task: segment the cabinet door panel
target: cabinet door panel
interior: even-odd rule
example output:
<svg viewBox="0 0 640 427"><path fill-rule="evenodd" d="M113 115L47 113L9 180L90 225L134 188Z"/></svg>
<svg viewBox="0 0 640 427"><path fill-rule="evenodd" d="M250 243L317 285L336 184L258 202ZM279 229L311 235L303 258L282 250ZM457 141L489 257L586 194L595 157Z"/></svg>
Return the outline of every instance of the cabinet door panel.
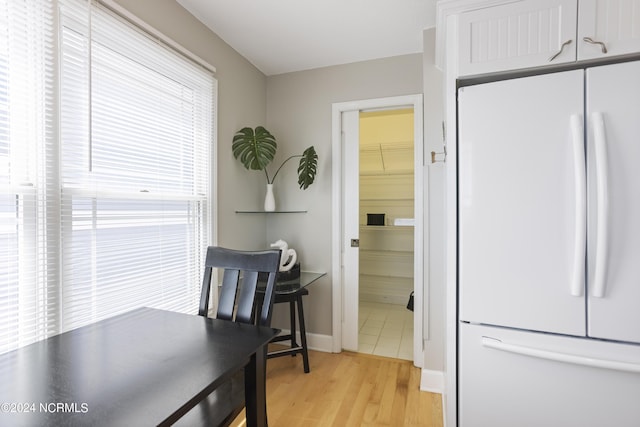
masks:
<svg viewBox="0 0 640 427"><path fill-rule="evenodd" d="M461 88L459 92L459 119L458 168L460 320L575 335L585 335L584 296L571 296L571 286L578 270L577 283L583 283L584 245L580 248L575 245L577 217L585 218L584 208L575 201L577 188L571 116L581 117L583 109L583 70L566 72L497 82ZM583 269L573 269L576 259Z"/></svg>
<svg viewBox="0 0 640 427"><path fill-rule="evenodd" d="M576 57L576 45L575 40L577 16L577 0L525 0L518 2L462 13L459 22L460 33L459 72L461 76L472 75L575 61ZM563 51L550 62L550 58L561 50ZM568 41L572 42L562 49L562 44Z"/></svg>
<svg viewBox="0 0 640 427"><path fill-rule="evenodd" d="M579 10L578 39L578 60L598 58L604 58L612 56L640 52L640 0L581 0ZM603 52L601 44L584 42L585 36L596 42L603 42L608 52Z"/></svg>

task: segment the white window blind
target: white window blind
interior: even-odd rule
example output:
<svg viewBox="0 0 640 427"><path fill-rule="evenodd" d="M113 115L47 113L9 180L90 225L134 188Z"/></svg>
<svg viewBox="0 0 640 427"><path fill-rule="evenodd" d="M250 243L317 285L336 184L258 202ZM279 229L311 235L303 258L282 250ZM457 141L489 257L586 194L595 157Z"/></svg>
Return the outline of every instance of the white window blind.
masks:
<svg viewBox="0 0 640 427"><path fill-rule="evenodd" d="M141 306L147 306L196 313L204 256L210 235L210 160L214 138L216 81L210 73L98 5L87 0L29 1L0 0L0 15L20 3L25 15L8 33L7 41L0 38L0 184L4 186L0 200L3 276L0 280L0 328L0 352L8 349ZM50 37L37 43L41 48L25 63L42 62L41 69L28 73L16 68L15 75L33 77L37 82L14 83L10 70L19 65L6 47L13 39L41 37L40 32ZM18 132L34 132L31 127L14 125L15 116L42 134L40 140ZM36 16L48 19L43 31L33 30ZM22 95L8 96L20 88L33 91L32 98ZM28 337L21 331L29 324L38 332ZM19 45L15 50L28 55L28 50ZM28 107L43 110L27 114ZM48 91L44 90L42 81L50 83Z"/></svg>
<svg viewBox="0 0 640 427"><path fill-rule="evenodd" d="M61 68L62 210L62 329L68 329L143 305L194 313L197 308L204 251L208 241L208 192L214 82L210 74L101 8L83 1L64 0L62 10Z"/></svg>
<svg viewBox="0 0 640 427"><path fill-rule="evenodd" d="M35 0L31 1L0 0L0 65L0 352L41 339L57 331L57 292L49 281L56 281L58 276L57 253L48 249L56 245L56 237L50 234L51 222L56 220L55 213L56 199L50 192L55 184L55 165L50 144L55 135L54 91L55 85L53 44L55 32L53 25L54 12L51 2Z"/></svg>

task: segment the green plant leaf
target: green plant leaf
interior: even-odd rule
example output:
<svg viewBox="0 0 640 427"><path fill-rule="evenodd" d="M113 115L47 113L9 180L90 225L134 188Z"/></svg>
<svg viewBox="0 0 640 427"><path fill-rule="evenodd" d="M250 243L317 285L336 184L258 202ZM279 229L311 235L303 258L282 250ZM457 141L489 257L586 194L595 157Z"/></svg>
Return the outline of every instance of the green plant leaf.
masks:
<svg viewBox="0 0 640 427"><path fill-rule="evenodd" d="M277 144L273 135L262 126L258 126L254 130L249 127L242 128L233 136L232 150L234 157L242 163L246 169L253 170L264 170L267 165L274 159L277 148Z"/></svg>
<svg viewBox="0 0 640 427"><path fill-rule="evenodd" d="M313 146L310 146L304 151L299 163L298 170L297 168L298 176L298 183L301 189L306 190L314 181L317 170L317 161L318 157Z"/></svg>

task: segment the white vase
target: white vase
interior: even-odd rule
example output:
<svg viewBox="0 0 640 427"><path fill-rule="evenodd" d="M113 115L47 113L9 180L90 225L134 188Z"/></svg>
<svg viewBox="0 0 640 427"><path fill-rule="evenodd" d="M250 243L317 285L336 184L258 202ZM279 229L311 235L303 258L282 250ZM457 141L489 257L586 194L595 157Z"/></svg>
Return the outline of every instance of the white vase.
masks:
<svg viewBox="0 0 640 427"><path fill-rule="evenodd" d="M271 212L275 211L275 201L273 191L273 184L267 184L267 188L266 193L264 204L264 211L267 212Z"/></svg>

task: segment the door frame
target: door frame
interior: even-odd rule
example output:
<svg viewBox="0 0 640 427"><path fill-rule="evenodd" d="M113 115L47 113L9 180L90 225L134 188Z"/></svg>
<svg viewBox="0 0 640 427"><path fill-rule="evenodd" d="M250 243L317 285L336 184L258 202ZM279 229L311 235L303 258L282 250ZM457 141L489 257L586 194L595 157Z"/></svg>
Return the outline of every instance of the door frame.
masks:
<svg viewBox="0 0 640 427"><path fill-rule="evenodd" d="M428 239L424 225L426 220L425 192L427 188L424 180L426 163L424 155L423 108L423 94L340 102L332 104L332 260L332 351L338 353L342 351L343 326L344 314L350 307L344 303L343 259L341 245L343 234L342 213L343 209L342 202L343 141L342 112L393 109L405 107L414 109L414 282L414 346L413 356L414 366L423 367L424 351L423 343L426 338L424 331L428 331L428 323L423 321L424 307L428 306L427 295L425 291L425 272L428 260L425 256L425 243Z"/></svg>

